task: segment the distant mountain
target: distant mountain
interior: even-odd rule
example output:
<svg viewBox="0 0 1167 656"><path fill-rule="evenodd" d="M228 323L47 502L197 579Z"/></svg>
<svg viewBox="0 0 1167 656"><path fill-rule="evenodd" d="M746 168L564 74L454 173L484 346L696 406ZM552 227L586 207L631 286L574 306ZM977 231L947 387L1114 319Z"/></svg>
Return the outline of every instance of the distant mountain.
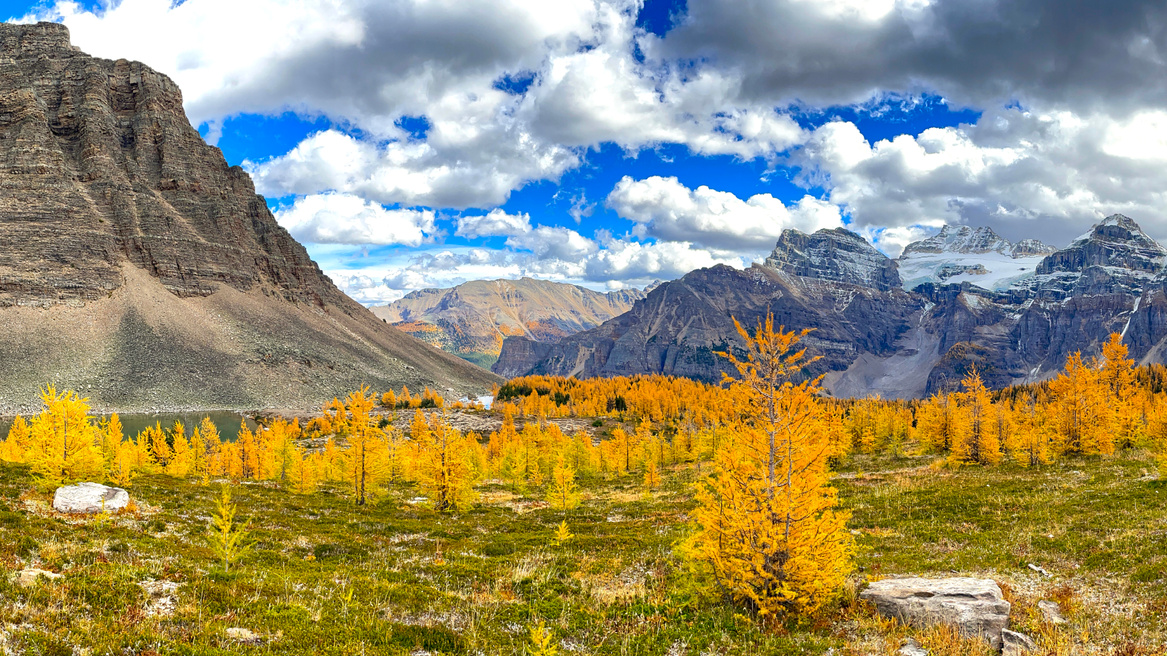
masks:
<svg viewBox="0 0 1167 656"><path fill-rule="evenodd" d="M1036 240L1028 239L1014 244L1003 238L989 227L945 226L934 236L908 245L896 261L897 267L906 289L913 289L924 283L957 284L965 282L990 290L1004 289L1017 281L1034 274L1042 259L1057 250Z"/></svg>
<svg viewBox="0 0 1167 656"><path fill-rule="evenodd" d="M180 89L168 78L137 62L95 59L72 47L64 25L0 25L0 237L0 412L26 410L38 403L38 388L50 383L80 391L102 410L312 408L365 382L377 388L429 385L448 395L487 391L498 378L390 328L339 290L274 218L243 169L229 166L218 149L207 145L186 119Z"/></svg>
<svg viewBox="0 0 1167 656"><path fill-rule="evenodd" d="M634 302L644 297L644 292L634 289L600 293L575 285L528 278L516 280L471 281L449 289L428 289L416 291L389 305L372 308L373 313L401 330L487 369L497 360L504 338L511 336L521 336L538 343L555 343L563 338L594 327L630 309Z"/></svg>
<svg viewBox="0 0 1167 656"><path fill-rule="evenodd" d="M1109 217L1064 249L1054 251L1034 239L1011 244L988 229L951 228L906 248L898 262L885 257L859 236L844 230L821 230L811 235L787 230L766 262L743 271L723 266L699 270L656 288L626 314L554 344L539 344L518 336L506 339L494 371L508 377L536 373L582 377L658 373L717 381L726 367L715 351L742 347L730 317L750 326L769 311L788 329L814 328L806 341L811 353L823 356L809 374L823 373L828 391L840 396L918 397L955 386L974 364L992 386L1046 379L1061 368L1074 350L1094 355L1111 332L1121 332L1134 357L1141 362L1167 362L1167 252L1125 215ZM978 263L986 273L971 270Z"/></svg>

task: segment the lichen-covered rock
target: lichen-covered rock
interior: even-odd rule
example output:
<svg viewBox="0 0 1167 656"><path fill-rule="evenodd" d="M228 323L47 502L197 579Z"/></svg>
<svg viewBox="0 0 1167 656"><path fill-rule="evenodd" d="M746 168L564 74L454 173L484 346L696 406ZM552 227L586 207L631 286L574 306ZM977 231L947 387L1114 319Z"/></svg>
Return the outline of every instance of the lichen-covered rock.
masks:
<svg viewBox="0 0 1167 656"><path fill-rule="evenodd" d="M1037 645L1033 640L1024 634L1006 629L1002 631L1002 656L1021 656L1025 654L1037 650Z"/></svg>
<svg viewBox="0 0 1167 656"><path fill-rule="evenodd" d="M60 574L36 568L28 568L18 572L15 578L15 582L22 587L30 587L36 584L39 580L43 579L47 581L52 581L64 577Z"/></svg>
<svg viewBox="0 0 1167 656"><path fill-rule="evenodd" d="M1067 620L1061 612L1061 608L1057 602L1049 600L1040 600L1037 605L1045 621L1051 624L1058 625L1066 624Z"/></svg>
<svg viewBox="0 0 1167 656"><path fill-rule="evenodd" d="M61 487L56 490L53 501L53 507L57 512L70 513L85 513L90 514L104 512L115 512L123 509L128 505L130 498L128 492L123 489L90 482L85 482L74 485Z"/></svg>
<svg viewBox="0 0 1167 656"><path fill-rule="evenodd" d="M1007 626L1010 607L997 583L989 579L959 578L929 579L925 578L900 578L873 582L860 594L860 598L872 603L881 615L897 618L908 624L921 627L939 624L951 625L968 637L983 637L995 646L1001 646L1002 632Z"/></svg>

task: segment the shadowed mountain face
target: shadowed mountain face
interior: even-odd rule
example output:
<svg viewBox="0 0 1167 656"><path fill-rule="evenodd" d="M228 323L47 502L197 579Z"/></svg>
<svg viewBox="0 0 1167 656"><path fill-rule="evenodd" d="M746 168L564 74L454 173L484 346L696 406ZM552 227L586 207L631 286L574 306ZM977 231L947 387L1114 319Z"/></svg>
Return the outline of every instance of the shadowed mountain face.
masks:
<svg viewBox="0 0 1167 656"><path fill-rule="evenodd" d="M461 394L486 390L497 378L391 328L339 291L276 221L242 169L228 166L219 150L206 144L185 118L180 91L171 80L139 63L91 58L72 47L63 25L0 25L0 236L5 246L0 252L0 410L29 406L43 383L80 388L100 407L116 409L310 407L365 382L377 387L426 385Z"/></svg>
<svg viewBox="0 0 1167 656"><path fill-rule="evenodd" d="M524 278L517 280L471 281L450 289L428 289L414 292L389 305L371 308L374 314L402 330L480 366L489 367L497 360L503 341L508 336L524 336L536 342L553 343L565 337L594 327L628 310L636 300L644 297L644 292L634 289L602 293L569 284Z"/></svg>
<svg viewBox="0 0 1167 656"><path fill-rule="evenodd" d="M908 247L898 262L884 257L852 233L838 229L806 235L789 230L765 264L743 271L721 266L697 271L657 288L624 315L555 344L539 344L520 337L507 338L494 371L507 377L535 373L584 377L662 372L717 382L726 366L713 353L742 346L730 317L750 327L769 310L788 329L814 328L806 340L811 353L824 356L810 373L825 375L827 389L839 396L918 397L953 386L975 365L991 386L1046 379L1058 371L1073 351L1094 355L1111 332L1121 332L1134 357L1145 363L1167 361L1167 251L1147 236L1130 218L1115 214L1063 249L1056 251L1033 239L1011 244L987 229L952 229Z"/></svg>

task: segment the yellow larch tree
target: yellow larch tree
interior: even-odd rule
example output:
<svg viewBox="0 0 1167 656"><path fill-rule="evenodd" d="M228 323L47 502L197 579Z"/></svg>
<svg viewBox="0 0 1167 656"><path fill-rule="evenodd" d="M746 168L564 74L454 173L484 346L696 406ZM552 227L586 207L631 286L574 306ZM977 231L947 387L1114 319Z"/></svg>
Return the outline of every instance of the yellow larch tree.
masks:
<svg viewBox="0 0 1167 656"><path fill-rule="evenodd" d="M1136 384L1134 365L1134 360L1128 357L1128 348L1122 341L1122 336L1118 333L1112 333L1102 349L1101 383L1109 390L1110 402L1113 409L1114 423L1112 431L1116 448L1130 448L1141 442L1145 435L1145 418L1143 398Z"/></svg>
<svg viewBox="0 0 1167 656"><path fill-rule="evenodd" d="M347 396L344 402L345 417L343 421L349 447L343 451L344 467L351 494L358 505L364 505L379 493L382 486L389 478L391 453L387 437L375 423L372 412L376 405L376 398L369 390L367 385Z"/></svg>
<svg viewBox="0 0 1167 656"><path fill-rule="evenodd" d="M1061 452L1069 454L1092 455L1114 453L1114 408L1109 397L1110 388L1103 381L1101 368L1095 363L1084 363L1080 353L1076 352L1068 357L1064 371L1048 383L1052 401L1049 406L1054 419L1054 427L1057 432Z"/></svg>
<svg viewBox="0 0 1167 656"><path fill-rule="evenodd" d="M547 499L552 509L562 511L565 517L567 512L577 507L580 501L580 497L576 480L576 470L561 456L553 467L547 493Z"/></svg>
<svg viewBox="0 0 1167 656"><path fill-rule="evenodd" d="M469 439L435 414L429 423L428 430L423 433L418 445L418 455L413 468L413 474L419 486L429 497L434 509L440 511L453 511L466 509L476 498L473 486L475 479L472 462L474 446Z"/></svg>
<svg viewBox="0 0 1167 656"><path fill-rule="evenodd" d="M1054 458L1052 430L1044 419L1044 408L1040 407L1031 399L1015 412L1013 417L1014 425L1006 444L1007 450L1014 460L1026 467L1050 464Z"/></svg>
<svg viewBox="0 0 1167 656"><path fill-rule="evenodd" d="M92 417L88 416L88 399L82 398L72 391L57 392L53 386L48 386L40 393L43 405L41 412L33 418L29 426L29 447L25 459L31 466L34 476L44 485L51 486L78 481L99 479L103 478L103 462L99 446L99 431Z"/></svg>
<svg viewBox="0 0 1167 656"><path fill-rule="evenodd" d="M1001 459L998 418L993 407L991 396L977 371L974 367L962 381L963 391L957 394L960 421L965 427L952 447L950 461L959 464L998 464Z"/></svg>
<svg viewBox="0 0 1167 656"><path fill-rule="evenodd" d="M851 568L852 539L846 528L847 513L837 510L837 491L829 485L828 459L832 450L824 423L832 419L817 398L820 379L792 381L813 359L806 357L805 350L793 350L808 331L797 333L775 328L770 314L752 336L734 320L745 345L745 359L724 353L740 376L736 380L725 377L749 399L747 421L737 425L716 454L712 472L698 489L699 506L695 512L697 531L685 547L688 554L707 569L725 594L750 605L765 619L792 610L813 611L838 592Z"/></svg>
<svg viewBox="0 0 1167 656"><path fill-rule="evenodd" d="M6 439L0 446L0 461L9 462L24 462L30 445L31 432L28 424L24 417L17 415L11 425Z"/></svg>
<svg viewBox="0 0 1167 656"><path fill-rule="evenodd" d="M171 443L171 458L163 470L167 475L178 478L186 478L194 467L194 454L186 434L184 425L180 421L176 421L169 432L169 439Z"/></svg>

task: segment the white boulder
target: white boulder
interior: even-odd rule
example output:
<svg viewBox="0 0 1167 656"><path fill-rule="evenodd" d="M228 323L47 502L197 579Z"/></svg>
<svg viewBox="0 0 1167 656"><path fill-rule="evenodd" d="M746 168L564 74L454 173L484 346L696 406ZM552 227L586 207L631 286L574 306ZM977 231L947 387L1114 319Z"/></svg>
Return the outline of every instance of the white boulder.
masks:
<svg viewBox="0 0 1167 656"><path fill-rule="evenodd" d="M967 637L985 637L995 647L1001 647L1002 633L1008 625L1010 603L1004 599L1000 588L995 581L987 579L961 578L927 579L922 578L900 578L873 582L860 594L860 598L872 603L881 615L898 618L905 623L919 627L941 624L952 625Z"/></svg>
<svg viewBox="0 0 1167 656"><path fill-rule="evenodd" d="M106 486L99 483L85 482L74 485L58 488L54 494L53 507L55 511L66 513L99 513L103 511L113 512L125 508L131 499L125 489Z"/></svg>

